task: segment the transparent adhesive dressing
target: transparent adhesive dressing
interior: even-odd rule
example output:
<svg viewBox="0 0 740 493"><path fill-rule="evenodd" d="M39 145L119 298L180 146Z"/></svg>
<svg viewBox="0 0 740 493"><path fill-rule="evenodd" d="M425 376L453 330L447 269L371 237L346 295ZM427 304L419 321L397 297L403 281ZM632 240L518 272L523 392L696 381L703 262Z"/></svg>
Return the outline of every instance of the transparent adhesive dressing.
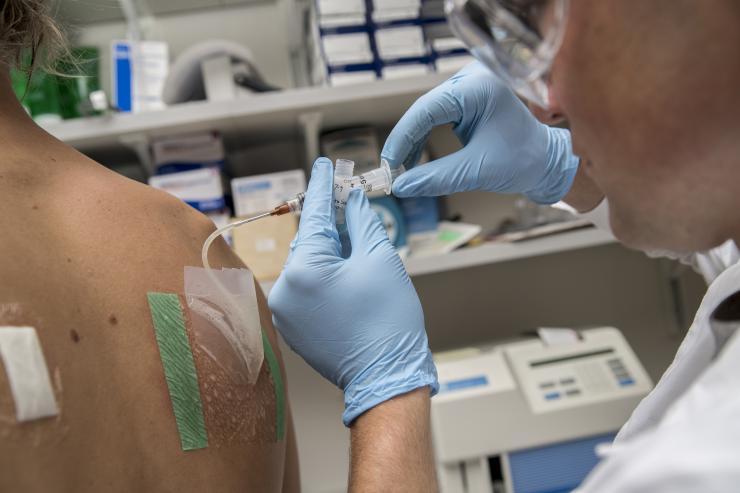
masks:
<svg viewBox="0 0 740 493"><path fill-rule="evenodd" d="M222 307L226 312L236 319L230 324L217 324L223 335L235 349L249 370L249 379L252 384L256 380L262 360L261 344L261 327L251 327L248 320L240 306L232 306L238 298L234 296L233 289L229 289L218 277L211 267L208 258L208 254L211 244L220 236L232 229L265 217L282 215L292 212L300 212L303 206L304 194L300 192L295 198L285 202L276 207L271 211L245 219L239 220L222 227L213 232L205 241L201 252L203 265L207 276L221 299L227 305ZM253 361L252 354L260 354L258 361ZM244 331L257 331L257 333L245 334Z"/></svg>

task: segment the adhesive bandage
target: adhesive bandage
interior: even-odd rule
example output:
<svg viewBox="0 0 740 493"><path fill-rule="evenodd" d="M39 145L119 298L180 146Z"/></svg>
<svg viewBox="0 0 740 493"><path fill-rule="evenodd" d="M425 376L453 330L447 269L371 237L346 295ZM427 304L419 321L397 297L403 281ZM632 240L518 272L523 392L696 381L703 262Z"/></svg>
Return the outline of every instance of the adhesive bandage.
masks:
<svg viewBox="0 0 740 493"><path fill-rule="evenodd" d="M208 447L208 440L201 400L197 373L185 325L185 321L179 297L175 294L165 293L148 293L148 300L162 363L182 448L185 451Z"/></svg>
<svg viewBox="0 0 740 493"><path fill-rule="evenodd" d="M57 415L59 411L55 398L48 371L39 340L35 329L31 327L6 327L0 327L0 354L7 376L14 401L16 418L20 422L29 421Z"/></svg>

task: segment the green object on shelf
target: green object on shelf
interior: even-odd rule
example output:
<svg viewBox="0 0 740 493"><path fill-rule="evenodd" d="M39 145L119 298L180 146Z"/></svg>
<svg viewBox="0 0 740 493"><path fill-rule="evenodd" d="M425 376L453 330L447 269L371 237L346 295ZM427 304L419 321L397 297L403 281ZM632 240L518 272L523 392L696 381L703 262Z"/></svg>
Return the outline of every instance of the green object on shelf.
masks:
<svg viewBox="0 0 740 493"><path fill-rule="evenodd" d="M11 74L14 92L28 112L37 121L49 122L95 114L89 102L90 93L100 88L99 77L99 53L96 47L78 47L71 49L71 60L61 60L56 68L60 75L50 74L38 69L29 76L28 69L29 58L26 57L20 69L12 69Z"/></svg>
<svg viewBox="0 0 740 493"><path fill-rule="evenodd" d="M78 47L72 49L72 56L76 63L61 62L58 68L62 74L70 75L70 77L56 77L59 85L60 104L61 114L64 119L78 118L82 116L88 116L94 113L89 101L90 93L100 89L99 74L99 53L97 48L91 47Z"/></svg>

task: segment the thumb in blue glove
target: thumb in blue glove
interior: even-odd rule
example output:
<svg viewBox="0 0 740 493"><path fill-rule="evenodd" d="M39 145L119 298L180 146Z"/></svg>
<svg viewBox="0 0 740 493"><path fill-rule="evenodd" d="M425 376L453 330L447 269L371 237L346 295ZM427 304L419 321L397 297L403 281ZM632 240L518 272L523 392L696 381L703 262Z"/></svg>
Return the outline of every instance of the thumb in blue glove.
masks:
<svg viewBox="0 0 740 493"><path fill-rule="evenodd" d="M577 170L579 159L571 153L570 134L567 130L552 128L538 122L514 93L491 72L478 62L473 62L449 79L417 100L402 117L389 135L381 154L394 168L404 163L408 169L417 163L433 127L450 123L463 146L460 150L424 165L411 169L397 178L393 186L393 193L400 197L445 195L463 191L480 190L507 193L522 193L537 203L553 203L561 199L570 189Z"/></svg>
<svg viewBox="0 0 740 493"><path fill-rule="evenodd" d="M356 190L351 193L345 210L347 231L352 248L349 258L342 258L340 242L333 215L333 175L331 162L323 157L315 162L305 201L298 233L283 272L270 293L269 301L274 323L289 346L322 375L345 392L344 424L348 425L363 412L395 396L426 386L435 394L438 388L436 371L428 345L421 305L414 288L376 213L371 209L364 193Z"/></svg>

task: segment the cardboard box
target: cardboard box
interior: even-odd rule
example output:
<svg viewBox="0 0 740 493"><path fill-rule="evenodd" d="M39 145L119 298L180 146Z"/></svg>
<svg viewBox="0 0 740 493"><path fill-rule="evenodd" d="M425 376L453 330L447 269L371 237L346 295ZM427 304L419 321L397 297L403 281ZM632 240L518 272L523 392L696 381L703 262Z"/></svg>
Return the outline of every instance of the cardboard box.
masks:
<svg viewBox="0 0 740 493"><path fill-rule="evenodd" d="M272 216L233 229L233 247L235 252L253 273L256 279L260 281L268 281L278 279L288 255L290 244L294 238L297 231L297 217L291 213L281 216Z"/></svg>
<svg viewBox="0 0 740 493"><path fill-rule="evenodd" d="M206 167L223 167L225 162L225 152L221 137L213 132L206 132L181 135L156 139L152 144L152 150L155 167L159 174L164 174Z"/></svg>
<svg viewBox="0 0 740 493"><path fill-rule="evenodd" d="M376 43L379 56L383 59L391 59L403 57L419 57L428 55L422 27L417 25L390 27L382 29L378 29L375 34Z"/></svg>
<svg viewBox="0 0 740 493"><path fill-rule="evenodd" d="M329 82L331 86L336 87L373 82L377 79L377 75L375 71L371 70L362 70L360 71L334 72L329 75Z"/></svg>
<svg viewBox="0 0 740 493"><path fill-rule="evenodd" d="M382 78L388 80L409 77L414 77L427 75L432 71L428 63L401 63L399 64L384 64L382 71Z"/></svg>
<svg viewBox="0 0 740 493"><path fill-rule="evenodd" d="M194 170L149 177L149 185L153 187L167 192L202 212L216 211L224 208L225 203L220 171L216 168L205 168Z"/></svg>
<svg viewBox="0 0 740 493"><path fill-rule="evenodd" d="M317 0L318 13L322 16L346 15L359 14L364 15L366 8L365 0Z"/></svg>
<svg viewBox="0 0 740 493"><path fill-rule="evenodd" d="M373 53L371 48L369 35L365 32L358 33L336 34L328 34L321 36L323 51L327 64L332 65L352 64L369 63L373 61Z"/></svg>

